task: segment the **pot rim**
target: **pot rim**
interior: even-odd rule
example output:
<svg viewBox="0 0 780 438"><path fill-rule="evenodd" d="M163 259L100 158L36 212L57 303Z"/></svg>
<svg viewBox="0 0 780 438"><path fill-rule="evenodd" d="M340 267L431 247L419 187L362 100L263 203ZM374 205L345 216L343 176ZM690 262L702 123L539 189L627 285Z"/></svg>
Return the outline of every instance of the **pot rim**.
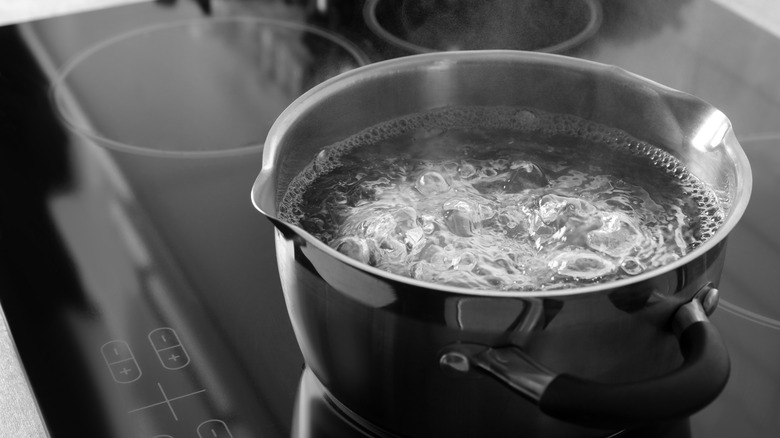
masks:
<svg viewBox="0 0 780 438"><path fill-rule="evenodd" d="M666 86L619 67L594 61L554 54L508 50L471 50L427 53L386 60L356 68L329 79L309 90L286 108L271 127L264 146L262 168L252 188L251 195L253 206L264 215L287 226L306 241L306 245L311 245L342 262L372 275L425 289L454 294L481 297L528 298L538 298L583 295L612 291L646 281L677 269L704 255L723 241L737 224L747 207L752 188L752 174L747 157L736 138L728 118L706 101L690 94ZM572 68L640 83L654 90L664 97L705 103L729 125L721 143L728 144L727 154L737 168L734 197L723 223L709 239L689 253L673 262L631 277L579 287L528 291L509 291L474 289L424 281L396 274L365 264L340 253L301 228L277 218L275 205L270 210L263 200L263 196L270 197L275 204L276 187L272 177L275 173L275 158L278 152L278 146L286 131L298 118L320 102L354 84L395 71L419 68L443 68L458 62L472 62L477 60L532 62L566 68Z"/></svg>

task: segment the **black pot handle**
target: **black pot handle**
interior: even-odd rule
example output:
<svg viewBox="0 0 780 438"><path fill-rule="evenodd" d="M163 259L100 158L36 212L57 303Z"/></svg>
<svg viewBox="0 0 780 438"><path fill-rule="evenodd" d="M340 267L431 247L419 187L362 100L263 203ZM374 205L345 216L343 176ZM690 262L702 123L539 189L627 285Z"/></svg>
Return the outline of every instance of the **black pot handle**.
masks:
<svg viewBox="0 0 780 438"><path fill-rule="evenodd" d="M718 396L727 382L730 371L730 360L724 344L717 330L709 321L699 300L695 299L679 308L672 320L684 361L679 368L659 377L632 383L614 384L599 383L564 374L556 374L532 359L517 346L493 348L471 344L459 344L441 357L441 365L466 373L473 366L497 378L536 403L544 413L562 420L587 426L605 428L623 428L688 416L706 406ZM717 289L708 289L705 295L710 303L717 295Z"/></svg>

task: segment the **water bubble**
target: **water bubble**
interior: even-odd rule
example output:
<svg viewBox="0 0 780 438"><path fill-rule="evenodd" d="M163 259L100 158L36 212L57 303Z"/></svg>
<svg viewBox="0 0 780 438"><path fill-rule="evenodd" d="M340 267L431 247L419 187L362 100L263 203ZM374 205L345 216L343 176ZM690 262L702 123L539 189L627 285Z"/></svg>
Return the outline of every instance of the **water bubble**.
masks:
<svg viewBox="0 0 780 438"><path fill-rule="evenodd" d="M539 208L538 212L540 218L545 224L549 224L557 220L561 214L569 205L568 199L557 195L550 194L542 196L539 201Z"/></svg>
<svg viewBox="0 0 780 438"><path fill-rule="evenodd" d="M498 171L495 169L491 167L485 167L479 172L481 176L488 178L490 178L494 177L498 175Z"/></svg>
<svg viewBox="0 0 780 438"><path fill-rule="evenodd" d="M508 193L518 193L524 190L548 186L549 182L545 174L537 164L527 161L519 161L513 163L511 167L512 171L508 179L504 185L503 190Z"/></svg>
<svg viewBox="0 0 780 438"><path fill-rule="evenodd" d="M344 233L361 233L367 237L386 236L390 235L395 232L396 224L391 215L386 212L374 215L367 213L351 216L346 219L344 226L342 226Z"/></svg>
<svg viewBox="0 0 780 438"><path fill-rule="evenodd" d="M486 275L485 280L492 288L499 289L505 284L505 282L504 278L497 276L487 276Z"/></svg>
<svg viewBox="0 0 780 438"><path fill-rule="evenodd" d="M509 166L510 162L508 159L504 158L498 158L493 160L489 160L488 162L490 166L498 171L502 171L504 170Z"/></svg>
<svg viewBox="0 0 780 438"><path fill-rule="evenodd" d="M532 128L535 124L537 117L534 113L525 109L523 109L516 112L514 116L515 120L524 127L528 128Z"/></svg>
<svg viewBox="0 0 780 438"><path fill-rule="evenodd" d="M453 262L454 268L458 270L471 271L477 264L477 258L473 253L469 252L462 252Z"/></svg>
<svg viewBox="0 0 780 438"><path fill-rule="evenodd" d="M573 219L578 223L585 223L591 225L599 220L595 216L599 210L595 206L586 200L574 197L569 197L552 194L543 195L539 200L539 215L542 221L546 224L552 224L560 226L569 222ZM578 225L570 223L567 225Z"/></svg>
<svg viewBox="0 0 780 438"><path fill-rule="evenodd" d="M410 276L413 278L424 281L435 281L436 277L437 270L434 266L429 263L425 261L421 261L414 263L411 267L410 272Z"/></svg>
<svg viewBox="0 0 780 438"><path fill-rule="evenodd" d="M368 242L364 239L352 236L346 236L332 242L331 245L334 249L347 256L360 262L368 264L372 261L371 252Z"/></svg>
<svg viewBox="0 0 780 438"><path fill-rule="evenodd" d="M442 169L449 174L454 174L459 171L460 166L459 164L453 161L449 161L442 164Z"/></svg>
<svg viewBox="0 0 780 438"><path fill-rule="evenodd" d="M436 267L440 271L447 270L452 268L454 264L454 260L453 255L451 251L447 251L440 247L437 248L439 250L429 251L430 254L428 260L432 266Z"/></svg>
<svg viewBox="0 0 780 438"><path fill-rule="evenodd" d="M456 197L448 200L443 204L442 211L445 224L452 233L462 237L467 237L472 236L479 225L480 221L478 210L478 206L466 199Z"/></svg>
<svg viewBox="0 0 780 438"><path fill-rule="evenodd" d="M402 242L394 238L386 238L381 240L378 246L380 251L380 262L386 266L389 265L398 265L404 263L408 254L406 245Z"/></svg>
<svg viewBox="0 0 780 438"><path fill-rule="evenodd" d="M428 214L423 214L418 217L417 222L424 234L429 235L436 231L439 228L436 222L436 218L432 215Z"/></svg>
<svg viewBox="0 0 780 438"><path fill-rule="evenodd" d="M346 204L352 207L357 207L363 205L372 201L375 200L376 190L371 187L361 184L355 184L346 194Z"/></svg>
<svg viewBox="0 0 780 438"><path fill-rule="evenodd" d="M477 170L473 164L467 162L463 162L458 169L458 173L460 177L465 179L469 178L473 176L477 173Z"/></svg>
<svg viewBox="0 0 780 438"><path fill-rule="evenodd" d="M418 257L420 260L424 260L430 262L432 262L435 257L439 254L444 252L442 247L432 242L428 242L419 254Z"/></svg>
<svg viewBox="0 0 780 438"><path fill-rule="evenodd" d="M403 239L407 250L407 254L411 255L415 255L420 252L423 248L425 244L425 234L422 228L418 227L414 227L406 231Z"/></svg>
<svg viewBox="0 0 780 438"><path fill-rule="evenodd" d="M422 232L417 223L417 217L416 210L411 207L386 207L381 210L374 210L368 209L360 210L353 214L345 216L344 223L341 227L341 235L357 235L375 242L381 246L383 250L395 250L401 247L406 255L406 241L408 233L415 233L415 228Z"/></svg>
<svg viewBox="0 0 780 438"><path fill-rule="evenodd" d="M414 186L420 193L426 196L430 196L444 193L450 190L450 186L443 175L435 171L425 171L417 179Z"/></svg>
<svg viewBox="0 0 780 438"><path fill-rule="evenodd" d="M312 169L317 173L327 172L333 168L335 159L330 149L321 149L317 154L315 158L312 163Z"/></svg>
<svg viewBox="0 0 780 438"><path fill-rule="evenodd" d="M610 274L616 270L616 266L610 261L593 252L581 250L562 252L556 256L549 262L548 266L559 274L577 279L595 279Z"/></svg>
<svg viewBox="0 0 780 438"><path fill-rule="evenodd" d="M417 227L417 212L413 207L407 206L406 207L402 207L395 210L390 213L392 219L395 223L395 233L398 235L402 235L411 229Z"/></svg>
<svg viewBox="0 0 780 438"><path fill-rule="evenodd" d="M613 257L618 258L629 255L643 240L643 234L638 227L630 217L621 213L613 213L602 216L602 226L599 228L588 233L586 238L587 244L591 249L604 253Z"/></svg>
<svg viewBox="0 0 780 438"><path fill-rule="evenodd" d="M493 218L496 214L496 212L492 206L486 202L482 202L477 205L477 213L480 219L480 220L484 221Z"/></svg>
<svg viewBox="0 0 780 438"><path fill-rule="evenodd" d="M631 257L625 259L621 262L620 267L626 274L634 276L639 274L643 272L646 268L638 259Z"/></svg>
<svg viewBox="0 0 780 438"><path fill-rule="evenodd" d="M530 228L530 213L524 206L516 204L509 204L511 205L501 206L501 207L497 216L497 221L502 232L511 237L522 235Z"/></svg>

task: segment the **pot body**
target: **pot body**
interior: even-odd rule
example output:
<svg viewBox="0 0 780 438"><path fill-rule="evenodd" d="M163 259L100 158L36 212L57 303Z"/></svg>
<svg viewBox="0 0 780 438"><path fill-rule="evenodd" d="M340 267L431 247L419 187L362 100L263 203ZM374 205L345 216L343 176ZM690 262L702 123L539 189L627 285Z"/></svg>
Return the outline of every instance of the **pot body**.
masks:
<svg viewBox="0 0 780 438"><path fill-rule="evenodd" d="M499 381L480 372L454 373L446 353L453 345L514 346L549 369L598 382L623 383L658 377L674 370L684 361L670 323L673 313L707 285L717 287L725 255L726 237L745 209L751 184L750 168L725 115L703 101L610 66L554 55L506 51L473 51L420 55L374 64L342 74L303 95L281 115L272 128L265 146L263 167L251 193L255 206L275 223L277 260L288 310L305 361L343 411L391 436L426 437L608 436L616 430L602 430L554 419ZM432 109L456 105L530 107L554 113L568 114L617 129L671 153L720 195L725 204L725 220L713 237L676 262L626 280L558 291L520 292L474 291L411 280L364 265L333 250L303 230L278 218L278 204L291 180L304 169L321 149L390 119Z"/></svg>
<svg viewBox="0 0 780 438"><path fill-rule="evenodd" d="M537 406L490 377L480 374L462 375L448 371L439 364L446 347L463 342L493 346L518 345L533 358L556 371L607 383L631 382L671 372L682 360L669 323L672 313L708 283L718 284L725 254L725 241L685 266L635 285L597 293L544 298L478 297L434 291L372 275L340 261L320 249L276 232L277 256L287 306L306 364L336 400L358 417L392 434L411 437L608 436L611 432L574 425L544 415ZM542 312L529 312L532 307Z"/></svg>

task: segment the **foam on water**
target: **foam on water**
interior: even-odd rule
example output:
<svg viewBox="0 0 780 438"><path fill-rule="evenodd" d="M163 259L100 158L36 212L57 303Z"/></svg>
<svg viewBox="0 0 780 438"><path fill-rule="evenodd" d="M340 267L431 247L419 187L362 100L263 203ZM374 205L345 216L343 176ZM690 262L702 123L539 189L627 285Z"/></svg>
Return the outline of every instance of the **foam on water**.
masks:
<svg viewBox="0 0 780 438"><path fill-rule="evenodd" d="M369 265L421 280L489 290L534 290L572 287L633 276L680 258L712 235L722 222L723 213L716 195L671 155L621 131L567 115L553 114L529 108L491 107L452 107L411 115L380 124L322 150L290 184L279 206L280 218L299 225L340 252Z"/></svg>

